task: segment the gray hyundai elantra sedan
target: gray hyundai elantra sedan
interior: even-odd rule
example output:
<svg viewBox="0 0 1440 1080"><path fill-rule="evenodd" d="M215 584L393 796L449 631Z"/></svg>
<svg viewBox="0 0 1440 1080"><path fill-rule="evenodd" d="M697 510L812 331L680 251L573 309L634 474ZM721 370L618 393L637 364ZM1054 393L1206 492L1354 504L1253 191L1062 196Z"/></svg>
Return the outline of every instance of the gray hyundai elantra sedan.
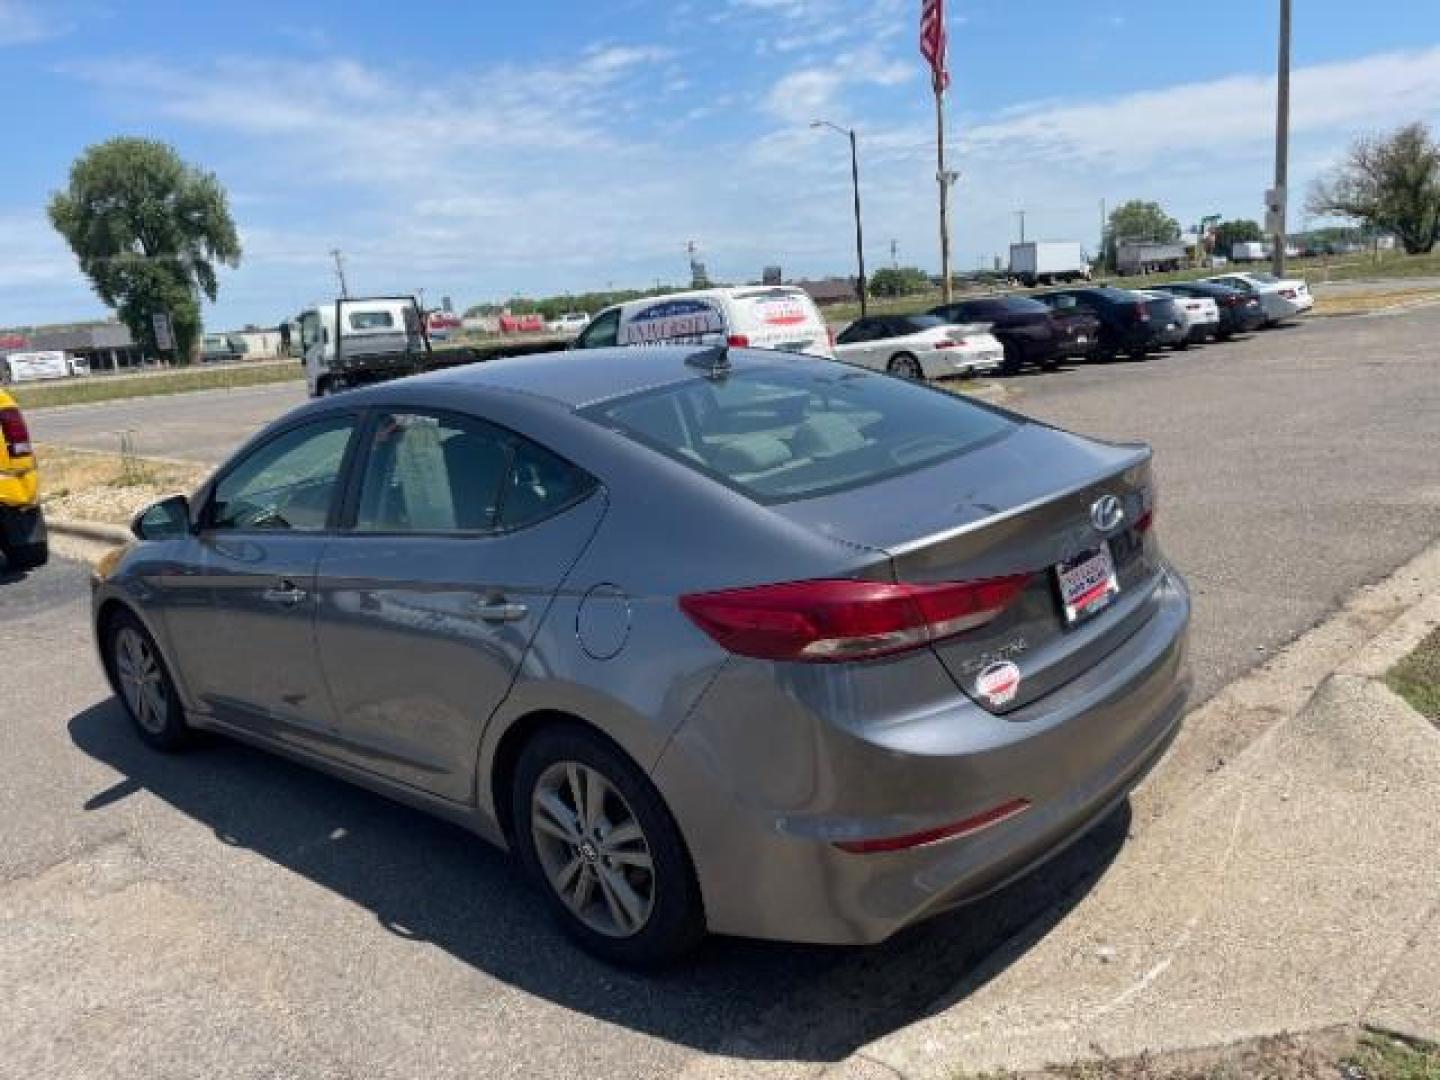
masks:
<svg viewBox="0 0 1440 1080"><path fill-rule="evenodd" d="M1184 660L1189 594L1158 548L1149 448L1096 441L918 384L826 360L741 349L664 347L589 351L507 360L385 384L305 405L258 434L193 495L165 500L136 517L136 543L102 561L94 582L94 624L105 669L142 739L162 751L183 747L199 731L216 731L298 759L454 821L517 853L564 929L605 959L644 966L675 958L709 932L806 942L866 943L1003 886L1072 842L1128 795L1176 733L1189 683Z"/></svg>

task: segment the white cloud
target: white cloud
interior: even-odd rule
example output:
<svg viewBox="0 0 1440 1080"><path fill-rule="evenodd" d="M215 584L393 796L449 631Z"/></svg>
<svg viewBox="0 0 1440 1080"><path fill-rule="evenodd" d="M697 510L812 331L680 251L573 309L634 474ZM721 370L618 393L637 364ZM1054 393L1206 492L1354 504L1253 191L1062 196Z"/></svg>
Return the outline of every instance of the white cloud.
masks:
<svg viewBox="0 0 1440 1080"><path fill-rule="evenodd" d="M915 76L918 66L895 60L874 49L863 49L837 56L833 62L822 66L805 67L790 72L777 81L766 96L763 106L770 115L789 123L804 123L831 109L843 88L850 86L894 86Z"/></svg>
<svg viewBox="0 0 1440 1080"><path fill-rule="evenodd" d="M72 28L69 23L53 14L43 14L41 10L25 0L0 0L0 47L29 44L64 35Z"/></svg>
<svg viewBox="0 0 1440 1080"><path fill-rule="evenodd" d="M976 154L1059 164L1133 168L1161 164L1174 156L1231 155L1273 138L1275 85L1272 75L1240 75L1207 82L1185 84L1074 105L1043 104L1011 111L1002 119L974 126L965 133L966 147ZM1362 129L1435 114L1440 107L1440 46L1427 49L1379 54L1355 60L1300 67L1292 72L1291 136Z"/></svg>

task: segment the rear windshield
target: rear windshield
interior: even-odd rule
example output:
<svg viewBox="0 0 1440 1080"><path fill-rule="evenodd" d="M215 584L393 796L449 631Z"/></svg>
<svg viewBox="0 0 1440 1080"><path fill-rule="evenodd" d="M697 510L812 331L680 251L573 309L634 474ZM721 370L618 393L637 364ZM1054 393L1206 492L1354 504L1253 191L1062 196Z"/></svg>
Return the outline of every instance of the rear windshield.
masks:
<svg viewBox="0 0 1440 1080"><path fill-rule="evenodd" d="M960 454L1012 431L1016 423L1006 416L949 394L885 375L822 362L786 367L768 367L742 371L717 379L700 378L592 406L582 414L766 504L816 497L914 471Z"/></svg>
<svg viewBox="0 0 1440 1080"><path fill-rule="evenodd" d="M907 327L916 331L921 331L947 325L946 320L934 315L910 315L901 317L894 320L902 327Z"/></svg>

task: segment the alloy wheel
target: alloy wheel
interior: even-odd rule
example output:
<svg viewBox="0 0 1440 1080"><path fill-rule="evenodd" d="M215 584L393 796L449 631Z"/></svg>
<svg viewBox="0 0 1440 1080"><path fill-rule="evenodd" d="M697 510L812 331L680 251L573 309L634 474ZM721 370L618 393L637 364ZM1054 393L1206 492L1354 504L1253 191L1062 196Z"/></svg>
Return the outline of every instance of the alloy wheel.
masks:
<svg viewBox="0 0 1440 1080"><path fill-rule="evenodd" d="M168 692L163 671L153 645L134 627L124 626L115 637L115 667L122 694L128 708L141 728L154 735L161 735L165 731L169 715Z"/></svg>
<svg viewBox="0 0 1440 1080"><path fill-rule="evenodd" d="M635 935L647 924L654 907L657 887L650 844L634 812L615 786L594 768L574 761L559 761L550 765L539 777L532 792L531 831L533 842L548 884L573 915L591 929L607 937L623 938Z"/></svg>
<svg viewBox="0 0 1440 1080"><path fill-rule="evenodd" d="M893 358L890 364L891 373L901 378L918 381L923 379L923 373L918 362L914 357L907 355L900 355Z"/></svg>

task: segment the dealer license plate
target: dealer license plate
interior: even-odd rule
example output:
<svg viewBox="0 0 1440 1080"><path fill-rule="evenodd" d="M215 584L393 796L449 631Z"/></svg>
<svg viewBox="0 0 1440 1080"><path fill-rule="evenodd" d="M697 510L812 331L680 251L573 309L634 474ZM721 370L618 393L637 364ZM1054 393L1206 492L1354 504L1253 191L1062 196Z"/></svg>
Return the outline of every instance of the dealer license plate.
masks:
<svg viewBox="0 0 1440 1080"><path fill-rule="evenodd" d="M1108 544L1102 543L1099 549L1082 553L1056 566L1056 573L1067 625L1072 625L1105 608L1119 592L1119 586Z"/></svg>

